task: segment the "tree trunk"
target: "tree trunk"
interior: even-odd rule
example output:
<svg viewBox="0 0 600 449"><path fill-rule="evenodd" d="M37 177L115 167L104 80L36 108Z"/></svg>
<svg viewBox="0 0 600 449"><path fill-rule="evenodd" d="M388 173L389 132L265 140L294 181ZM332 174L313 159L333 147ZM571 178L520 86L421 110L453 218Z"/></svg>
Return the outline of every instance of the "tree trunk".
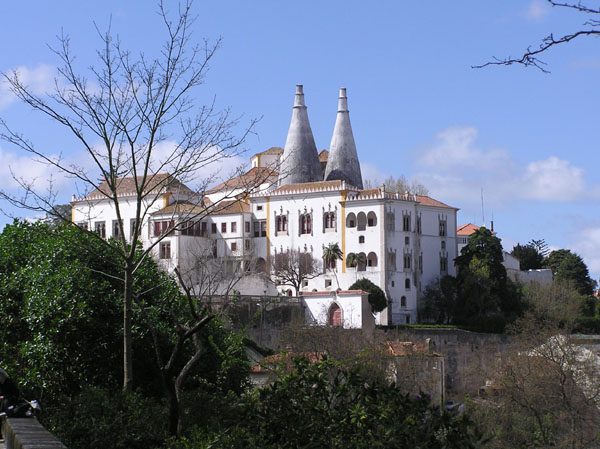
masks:
<svg viewBox="0 0 600 449"><path fill-rule="evenodd" d="M164 383L167 396L168 408L168 431L170 436L179 437L180 425L180 416L179 401L176 393L175 384L170 374L166 373L163 376Z"/></svg>
<svg viewBox="0 0 600 449"><path fill-rule="evenodd" d="M127 392L131 392L133 388L133 374L132 351L132 309L133 287L133 282L132 269L127 263L124 270L123 315L123 358L124 368L123 372L124 376L123 383L123 391Z"/></svg>

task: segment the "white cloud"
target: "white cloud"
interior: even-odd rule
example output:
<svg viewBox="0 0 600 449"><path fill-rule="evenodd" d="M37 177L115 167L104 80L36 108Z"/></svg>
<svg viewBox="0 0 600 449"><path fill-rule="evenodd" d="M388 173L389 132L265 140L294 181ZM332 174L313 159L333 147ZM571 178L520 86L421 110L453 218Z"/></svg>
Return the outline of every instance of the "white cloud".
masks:
<svg viewBox="0 0 600 449"><path fill-rule="evenodd" d="M549 201L574 201L592 196L597 187L587 187L584 180L584 169L573 165L568 161L551 156L543 160L532 161L525 167L520 167L507 150L498 148L486 149L479 148L476 144L477 130L472 127L450 127L437 134L435 142L421 149L417 162L422 171L414 176L429 188L435 197L456 203L481 203L481 188L487 201L493 205L523 199Z"/></svg>
<svg viewBox="0 0 600 449"><path fill-rule="evenodd" d="M536 21L540 21L547 17L549 13L550 9L546 1L542 0L532 0L528 5L527 9L525 10L524 15L528 19Z"/></svg>
<svg viewBox="0 0 600 449"><path fill-rule="evenodd" d="M573 242L571 246L573 251L582 256L589 269L591 277L597 280L600 275L600 225L584 227L576 234L576 241Z"/></svg>
<svg viewBox="0 0 600 449"><path fill-rule="evenodd" d="M38 95L43 95L53 90L56 74L56 67L45 64L39 64L38 66L31 69L24 66L20 66L12 70L6 72L7 76L12 76L13 71L17 73L22 83L29 89L31 93ZM9 84L3 76L0 82L0 109L7 107L17 99L11 90Z"/></svg>

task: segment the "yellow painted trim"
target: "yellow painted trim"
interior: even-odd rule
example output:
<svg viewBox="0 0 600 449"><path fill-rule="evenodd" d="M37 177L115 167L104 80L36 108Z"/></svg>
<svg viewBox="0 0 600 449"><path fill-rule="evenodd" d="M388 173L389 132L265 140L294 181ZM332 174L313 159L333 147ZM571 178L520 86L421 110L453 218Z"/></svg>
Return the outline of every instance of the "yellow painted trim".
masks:
<svg viewBox="0 0 600 449"><path fill-rule="evenodd" d="M270 273L270 198L268 195L266 198L266 257L266 263L267 273Z"/></svg>
<svg viewBox="0 0 600 449"><path fill-rule="evenodd" d="M347 192L342 192L341 209L341 216L342 242L342 251L343 255L342 266L342 273L346 273L346 260L347 254L346 256L345 241L346 234L345 215L345 203L347 195Z"/></svg>
<svg viewBox="0 0 600 449"><path fill-rule="evenodd" d="M261 167L261 155L259 154L257 154L257 167Z"/></svg>
<svg viewBox="0 0 600 449"><path fill-rule="evenodd" d="M170 194L166 193L164 194L163 195L163 208L166 208L168 205L169 195Z"/></svg>

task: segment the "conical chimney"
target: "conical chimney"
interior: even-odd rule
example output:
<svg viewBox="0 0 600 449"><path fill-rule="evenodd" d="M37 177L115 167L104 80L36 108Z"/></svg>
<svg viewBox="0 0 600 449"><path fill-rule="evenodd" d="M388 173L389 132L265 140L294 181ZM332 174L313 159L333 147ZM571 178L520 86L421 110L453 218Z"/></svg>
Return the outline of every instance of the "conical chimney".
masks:
<svg viewBox="0 0 600 449"><path fill-rule="evenodd" d="M280 166L280 171L278 183L280 186L289 184L320 181L322 180L322 172L314 139L308 118L307 109L304 102L303 85L297 85L292 117L284 150Z"/></svg>
<svg viewBox="0 0 600 449"><path fill-rule="evenodd" d="M363 190L363 185L361 172L351 125L347 103L346 89L340 87L338 105L338 111L333 134L330 146L328 160L325 172L325 180L342 180L351 185Z"/></svg>

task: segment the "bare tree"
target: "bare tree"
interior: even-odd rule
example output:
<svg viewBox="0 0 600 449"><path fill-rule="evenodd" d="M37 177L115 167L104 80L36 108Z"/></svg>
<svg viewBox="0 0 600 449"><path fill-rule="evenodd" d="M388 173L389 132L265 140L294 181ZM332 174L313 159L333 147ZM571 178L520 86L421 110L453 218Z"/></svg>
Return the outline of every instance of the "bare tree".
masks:
<svg viewBox="0 0 600 449"><path fill-rule="evenodd" d="M195 180L198 170L238 154L246 137L253 127L254 121L237 137L232 133L239 122L228 110L217 111L214 101L207 105L196 105L196 88L203 85L209 65L222 42L195 44L192 39L193 14L190 0L180 5L177 12L170 13L163 2L159 2L159 12L167 35L158 56L153 59L142 53L137 56L125 49L109 29L106 33L99 33L102 46L98 53L98 63L86 72L78 72L67 35L61 35L54 51L63 65L59 68L54 93L39 96L24 83L17 72L5 73L4 77L17 97L33 109L69 131L88 159L81 165L70 163L60 156L54 157L51 149L41 148L0 120L2 138L66 176L74 179L80 192L92 192L109 201L116 213L119 232L118 244L110 246L121 256L123 271L124 390L131 390L133 381L131 331L132 322L133 278L141 262L168 233L158 237L140 252L135 250L141 240L142 224L147 222L149 211L160 198L156 191L169 191L195 202L199 207L173 210L180 220L172 220L168 232L176 230L191 219L200 218L220 207L213 203L210 209L203 207L204 191L213 178ZM50 187L47 192L39 193L30 180L17 179L24 194L17 196L5 191L0 193L0 197L19 207L69 220L62 209L54 206L57 192ZM135 211L131 216L134 221L130 238L126 241L123 221L128 200L134 205ZM125 201L120 195L124 182L129 182L134 195ZM199 183L191 192L182 184L191 181ZM166 144L171 147L167 154L162 150Z"/></svg>
<svg viewBox="0 0 600 449"><path fill-rule="evenodd" d="M382 181L386 188L386 191L400 193L407 193L419 195L429 195L429 191L426 186L416 181L410 181L403 175L396 178L391 176ZM378 188L382 183L379 180L367 179L364 184L366 189Z"/></svg>
<svg viewBox="0 0 600 449"><path fill-rule="evenodd" d="M243 275L240 265L231 265L227 259L215 259L206 253L195 258L196 268L185 273L176 268L175 273L184 294L171 297L159 297L151 304L141 300L142 294L134 294L134 299L140 310L152 338L156 361L158 365L169 409L168 429L171 436L181 437L183 419L181 401L185 382L206 353L206 349L199 334L212 320L225 313L227 309L235 300L234 287ZM174 342L167 354L165 351L164 326L159 329L152 317L152 313L155 308L171 316L169 324L175 335L170 340ZM192 350L186 352L186 347L191 345Z"/></svg>
<svg viewBox="0 0 600 449"><path fill-rule="evenodd" d="M322 270L320 260L316 259L310 252L302 252L296 249L290 249L286 251L274 254L271 258L271 270L274 278L283 284L292 285L296 292L297 297L305 280L309 280L319 276Z"/></svg>
<svg viewBox="0 0 600 449"><path fill-rule="evenodd" d="M546 0L553 7L565 8L589 15L582 26L587 28L556 37L552 33L542 39L541 43L536 47L529 46L520 57L510 57L502 59L494 57L493 60L480 65L471 66L474 68L481 68L492 65L506 65L520 64L524 66L533 66L545 73L550 73L546 68L546 63L540 59L540 55L545 53L552 48L559 45L568 43L580 37L600 35L600 19L595 17L600 17L600 7L592 7L588 6L581 1L572 1L562 2L554 0Z"/></svg>

